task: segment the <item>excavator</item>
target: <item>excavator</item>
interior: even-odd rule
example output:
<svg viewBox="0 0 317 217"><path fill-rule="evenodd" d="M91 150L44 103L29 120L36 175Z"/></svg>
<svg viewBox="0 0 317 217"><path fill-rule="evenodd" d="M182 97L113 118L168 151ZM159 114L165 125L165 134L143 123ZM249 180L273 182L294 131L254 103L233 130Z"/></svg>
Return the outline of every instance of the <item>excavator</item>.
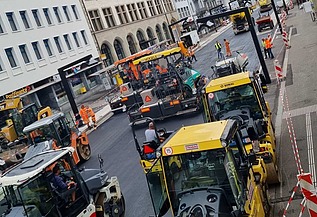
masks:
<svg viewBox="0 0 317 217"><path fill-rule="evenodd" d="M33 103L25 106L23 106L21 98L15 98L11 99L6 99L0 103L0 125L1 129L0 136L0 158L5 161L7 166L9 166L20 161L26 152L28 144L27 143L27 138L23 132L23 128L28 125L38 120L48 116L52 115L52 110L48 107L42 108L38 108L37 105Z"/></svg>
<svg viewBox="0 0 317 217"><path fill-rule="evenodd" d="M262 217L269 216L270 208L269 198L267 194L266 173L263 160L256 158L254 153L247 153L241 137L241 132L239 129L238 122L234 120L224 120L215 122L181 127L160 146L161 156L155 162L150 170L146 174L149 189L155 214L155 216L224 216L233 216ZM180 167L175 170L170 163L171 158L176 158L180 163ZM254 133L249 135L252 140L257 140L260 134ZM260 175L254 172L259 170L256 168L261 168Z"/></svg>

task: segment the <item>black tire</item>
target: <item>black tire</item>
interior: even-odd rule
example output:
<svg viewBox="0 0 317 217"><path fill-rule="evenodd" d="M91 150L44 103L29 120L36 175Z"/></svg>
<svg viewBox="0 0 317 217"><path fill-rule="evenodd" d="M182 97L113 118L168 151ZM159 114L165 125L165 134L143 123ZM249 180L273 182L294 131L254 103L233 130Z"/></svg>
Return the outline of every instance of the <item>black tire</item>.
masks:
<svg viewBox="0 0 317 217"><path fill-rule="evenodd" d="M91 151L90 144L86 145L84 145L80 143L77 146L77 150L79 157L81 161L88 161L91 157Z"/></svg>
<svg viewBox="0 0 317 217"><path fill-rule="evenodd" d="M270 21L270 29L273 29L274 28L274 24L273 21Z"/></svg>
<svg viewBox="0 0 317 217"><path fill-rule="evenodd" d="M262 29L258 24L258 31L261 32L262 30Z"/></svg>

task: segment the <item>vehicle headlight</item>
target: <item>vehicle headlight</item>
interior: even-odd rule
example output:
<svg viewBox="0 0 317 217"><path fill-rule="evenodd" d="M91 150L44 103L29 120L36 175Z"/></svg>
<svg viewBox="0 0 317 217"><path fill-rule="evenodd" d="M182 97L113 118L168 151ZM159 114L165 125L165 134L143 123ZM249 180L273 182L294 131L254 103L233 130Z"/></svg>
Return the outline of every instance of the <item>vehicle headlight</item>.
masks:
<svg viewBox="0 0 317 217"><path fill-rule="evenodd" d="M156 158L160 158L161 156L161 151L156 151Z"/></svg>

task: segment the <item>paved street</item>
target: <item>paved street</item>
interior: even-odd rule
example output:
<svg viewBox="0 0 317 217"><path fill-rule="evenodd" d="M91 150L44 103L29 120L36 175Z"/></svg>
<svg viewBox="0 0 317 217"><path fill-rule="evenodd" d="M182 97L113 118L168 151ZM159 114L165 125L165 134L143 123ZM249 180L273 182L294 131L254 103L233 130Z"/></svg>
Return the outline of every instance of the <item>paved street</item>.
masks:
<svg viewBox="0 0 317 217"><path fill-rule="evenodd" d="M312 24L309 15L293 8L287 21L296 28L297 34L292 34L292 49L285 54L286 61L283 66L287 66L287 79L280 86L276 86L275 74L272 68L272 60L267 60L272 82L266 97L271 106L276 124L280 170L282 181L280 185L270 187L270 192L271 199L277 201L281 200L282 202L273 204L272 216L282 216L287 201L297 181L296 177L297 171L291 146L289 133L285 117L291 115L302 164L305 172L314 172L314 158L317 157L313 150L313 143L316 143L316 130L313 126L317 123L317 101L315 94L317 90L315 85L316 79L312 55L317 42L311 40L312 35L317 34L317 25L307 26ZM129 217L154 215L148 190L143 172L139 163L139 158L135 148L129 123L126 113L114 116L89 135L93 153L93 157L83 166L90 167L98 167L97 154L101 154L105 161L105 168L111 176L118 176L126 202L127 209L126 216ZM234 36L231 27L214 40L210 41L207 45L196 52L198 61L192 66L206 76L212 74L210 67L215 62L216 54L214 47L215 40L221 41L225 38L230 41L232 50L238 50L245 53L249 56L249 70L253 71L259 69L259 62L255 52L254 46L251 42L251 33L244 33ZM171 118L158 123L158 127L164 127L168 130L174 130L183 125L189 125L203 122L201 115L183 116ZM273 51L282 64L285 52L281 52L282 42L281 36L278 32ZM301 198L297 197L291 205L287 216L299 216ZM286 91L290 112L283 113L283 107L279 95L279 87ZM261 39L269 33L273 36L273 32L267 31L257 36ZM137 134L142 135L146 127L140 127ZM312 34L306 34L305 30L312 27ZM303 17L299 21L295 18L299 16ZM298 190L297 195L302 196ZM309 216L306 212L303 216Z"/></svg>

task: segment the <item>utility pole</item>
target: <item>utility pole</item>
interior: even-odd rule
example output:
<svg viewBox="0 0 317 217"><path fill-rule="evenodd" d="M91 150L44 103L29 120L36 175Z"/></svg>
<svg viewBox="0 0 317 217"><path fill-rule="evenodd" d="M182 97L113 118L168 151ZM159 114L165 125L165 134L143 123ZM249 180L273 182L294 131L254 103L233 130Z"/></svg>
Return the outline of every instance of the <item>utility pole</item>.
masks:
<svg viewBox="0 0 317 217"><path fill-rule="evenodd" d="M282 27L277 11L276 6L274 0L272 0L272 4L273 10L275 14L275 16L277 20L277 21L280 31L281 35L283 33L282 28Z"/></svg>

